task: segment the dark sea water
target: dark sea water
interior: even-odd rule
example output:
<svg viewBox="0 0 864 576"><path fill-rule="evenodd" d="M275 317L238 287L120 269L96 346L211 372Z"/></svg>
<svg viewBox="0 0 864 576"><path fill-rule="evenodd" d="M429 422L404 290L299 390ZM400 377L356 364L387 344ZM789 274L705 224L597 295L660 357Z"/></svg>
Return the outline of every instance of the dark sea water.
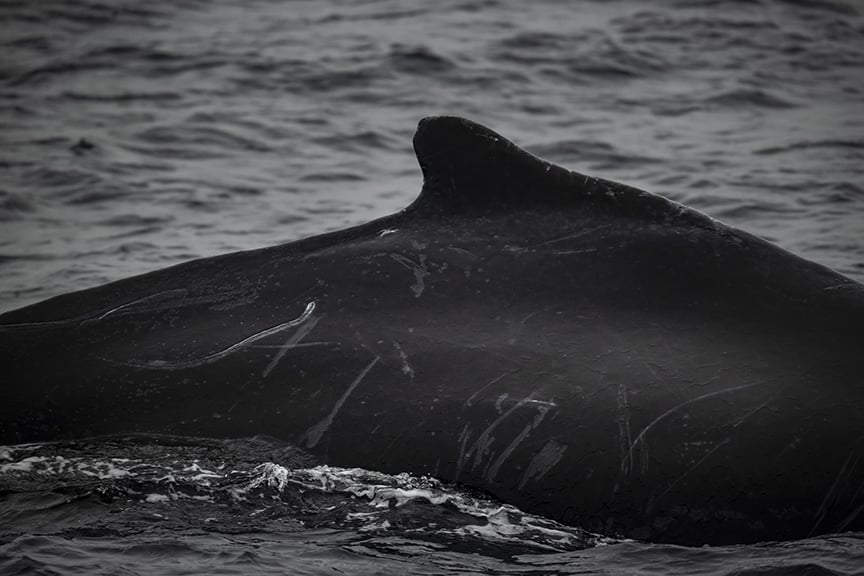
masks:
<svg viewBox="0 0 864 576"><path fill-rule="evenodd" d="M401 209L416 197L422 180L410 144L418 119L433 114L457 114L485 124L538 155L577 171L624 182L672 198L859 280L864 280L864 4L855 0L471 1L408 2L386 1L177 0L172 2L0 0L0 311L198 257L270 245L355 224ZM293 449L263 438L230 442L157 438L120 439L0 449L0 574L751 574L864 574L864 534L851 534L746 546L690 548L625 541L555 524L431 479L316 467Z"/></svg>

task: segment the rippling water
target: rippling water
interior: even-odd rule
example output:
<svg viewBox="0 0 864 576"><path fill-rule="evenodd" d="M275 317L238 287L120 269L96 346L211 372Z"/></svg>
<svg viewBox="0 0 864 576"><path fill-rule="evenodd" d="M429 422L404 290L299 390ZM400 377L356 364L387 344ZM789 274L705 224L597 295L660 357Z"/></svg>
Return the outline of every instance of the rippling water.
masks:
<svg viewBox="0 0 864 576"><path fill-rule="evenodd" d="M508 2L451 0L430 4L391 1L343 2L185 0L172 3L3 1L0 79L0 221L0 309L10 309L39 299L201 256L267 245L360 222L404 207L419 192L420 176L409 142L419 117L439 113L459 114L488 125L541 156L580 171L615 179L672 197L860 280L864 277L864 18L856 2L810 0L705 2L701 1Z"/></svg>
<svg viewBox="0 0 864 576"><path fill-rule="evenodd" d="M546 159L586 173L617 180L673 198L862 281L864 273L864 7L852 0L707 0L539 2L451 0L430 3L377 0L275 1L182 0L163 2L0 1L0 311L197 257L274 244L368 220L406 206L420 190L420 175L409 143L419 117L444 113L462 115L485 124ZM523 557L519 547L479 556L446 547L405 544L403 531L358 546L359 532L330 528L325 532L270 532L253 536L212 533L172 539L170 530L146 537L22 536L4 540L2 551L13 570L51 565L62 557L110 572L126 558L137 573L164 573L174 560L231 574L254 570L318 573L370 571L432 573L632 573L652 569L662 573L779 574L790 565L812 574L856 572L862 547L855 537L827 538L788 544L700 550L629 543Z"/></svg>
<svg viewBox="0 0 864 576"><path fill-rule="evenodd" d="M310 467L310 459L295 448L261 438L225 441L140 436L0 448L0 518L0 573L169 574L426 574L430 575L497 574L732 575L751 576L859 574L864 562L864 534L834 535L786 543L693 548L615 540L532 516L459 487L405 474L393 476L357 469Z"/></svg>

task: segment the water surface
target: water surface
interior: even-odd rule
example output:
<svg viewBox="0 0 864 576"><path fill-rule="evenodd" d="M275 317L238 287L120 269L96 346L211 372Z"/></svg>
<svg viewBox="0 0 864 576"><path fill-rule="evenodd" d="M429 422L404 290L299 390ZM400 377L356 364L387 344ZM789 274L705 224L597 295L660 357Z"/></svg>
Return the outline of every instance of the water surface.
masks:
<svg viewBox="0 0 864 576"><path fill-rule="evenodd" d="M275 244L358 223L401 209L416 197L422 180L409 142L419 118L435 114L456 114L480 121L546 159L585 173L624 182L672 198L862 281L864 272L864 7L850 0L515 1L444 0L434 3L387 1L184 0L175 2L3 0L0 11L0 311L194 258ZM547 525L539 533L511 532L523 523L494 507L465 510L425 496L380 509L371 500L330 487L312 493L311 512L297 507L292 489L269 485L274 469L313 469L269 448L238 462L232 449L211 446L210 479L152 473L160 466L203 467L201 455L128 441L112 448L77 445L2 451L3 514L0 523L0 571L7 573L253 573L514 574L857 574L864 562L860 533L750 546L691 548L631 542L581 534L554 544L549 535L572 528ZM232 487L250 485L257 478L266 484L256 505L229 497ZM348 523L324 515L328 506L343 515L369 513L370 522ZM108 455L143 467L103 466ZM440 487L444 494L462 498L457 487Z"/></svg>

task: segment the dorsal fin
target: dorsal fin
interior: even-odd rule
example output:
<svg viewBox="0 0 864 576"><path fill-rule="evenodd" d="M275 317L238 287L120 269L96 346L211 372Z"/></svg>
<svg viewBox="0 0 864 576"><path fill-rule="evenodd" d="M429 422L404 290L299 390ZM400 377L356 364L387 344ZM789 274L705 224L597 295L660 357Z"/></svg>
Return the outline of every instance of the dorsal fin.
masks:
<svg viewBox="0 0 864 576"><path fill-rule="evenodd" d="M441 116L424 118L420 121L413 143L424 177L423 189L411 208L437 213L491 212L496 210L541 207L579 207L620 216L716 229L717 223L705 215L660 196L612 181L588 176L559 167L533 155L486 127L460 117Z"/></svg>
<svg viewBox="0 0 864 576"><path fill-rule="evenodd" d="M416 204L442 211L459 211L554 203L561 200L562 187L572 181L573 173L538 158L486 127L459 117L441 116L424 118L419 124L413 141L414 147L424 178L423 190Z"/></svg>

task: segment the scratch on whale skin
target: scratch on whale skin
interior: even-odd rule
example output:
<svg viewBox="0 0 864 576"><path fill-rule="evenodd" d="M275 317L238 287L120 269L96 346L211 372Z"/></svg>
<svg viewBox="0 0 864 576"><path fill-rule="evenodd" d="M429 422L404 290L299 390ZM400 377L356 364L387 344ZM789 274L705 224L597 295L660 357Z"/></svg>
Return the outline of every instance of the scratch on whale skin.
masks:
<svg viewBox="0 0 864 576"><path fill-rule="evenodd" d="M533 428L532 424L528 424L524 428L499 455L495 460L488 468L484 475L490 482L495 479L501 466L504 462L512 453L519 444L527 438Z"/></svg>
<svg viewBox="0 0 864 576"><path fill-rule="evenodd" d="M166 297L173 295L184 295L189 291L185 289L174 289L164 291L141 298L131 301L111 309L103 313L94 320L101 320L115 313L146 302L158 301Z"/></svg>
<svg viewBox="0 0 864 576"><path fill-rule="evenodd" d="M533 400L534 391L529 396L525 397L493 421L478 437L467 451L461 450L459 460L457 464L456 479L458 479L468 459L474 454L474 463L471 467L476 468L480 463L488 448L494 440L490 435L500 423L520 408ZM463 449L467 439L467 437L463 439Z"/></svg>
<svg viewBox="0 0 864 576"><path fill-rule="evenodd" d="M408 356L404 351L398 341L393 341L393 344L399 356L402 363L401 372L409 377L413 380L415 375L415 371L408 361Z"/></svg>
<svg viewBox="0 0 864 576"><path fill-rule="evenodd" d="M633 457L633 452L638 444L644 443L644 439L649 430L655 426L660 422L678 410L686 406L705 399L733 392L739 390L750 388L760 383L753 383L751 384L741 385L701 395L681 403L668 410L650 422L636 437L631 444L627 454L622 458L621 469L625 470L625 465L628 460L632 463Z"/></svg>
<svg viewBox="0 0 864 576"><path fill-rule="evenodd" d="M622 455L622 459L620 471L623 475L629 473L633 466L632 451L633 444L631 430L631 418L627 387L623 384L618 384L617 399L618 412L616 420L619 432L619 448Z"/></svg>
<svg viewBox="0 0 864 576"><path fill-rule="evenodd" d="M37 328L45 326L54 326L74 323L77 322L81 325L102 320L111 315L133 307L143 303L155 301L160 301L174 295L184 295L189 291L185 289L169 289L130 301L102 312L98 312L87 315L80 315L75 317L56 320L49 320L29 322L24 322L0 325L0 332L7 329L24 328Z"/></svg>
<svg viewBox="0 0 864 576"><path fill-rule="evenodd" d="M193 296L188 289L183 288L166 290L128 302L104 312L97 317L85 319L82 324L101 320L118 313L146 313L167 308L171 309L203 304L212 304L211 310L223 311L250 303L257 299L257 293L253 288L241 288ZM174 295L182 298L175 301L171 299Z"/></svg>
<svg viewBox="0 0 864 576"><path fill-rule="evenodd" d="M265 368L262 373L262 377L266 378L270 373L283 358L288 351L295 348L314 328L321 318L310 318L308 322L304 325L300 326L297 330L284 344L271 361Z"/></svg>
<svg viewBox="0 0 864 576"><path fill-rule="evenodd" d="M837 498L836 494L841 485L843 478L855 469L862 455L857 453L864 439L864 436L857 439L853 444L851 449L833 482L825 496L816 513L816 520L810 532L809 536L814 535L821 524L825 519L831 507ZM857 510L843 522L844 526L851 522L861 510ZM842 526L840 529L834 531L842 531Z"/></svg>
<svg viewBox="0 0 864 576"><path fill-rule="evenodd" d="M310 342L303 342L291 343L287 342L283 344L252 344L248 346L249 348L262 349L282 349L286 348L291 349L318 347L340 347L341 343L337 341L314 341Z"/></svg>
<svg viewBox="0 0 864 576"><path fill-rule="evenodd" d="M531 431L537 428L541 423L550 409L549 405L538 409L538 413L532 422L526 425L522 430L488 467L488 469L484 472L484 476L491 482L496 478L499 470L502 465L510 456L515 449L530 435Z"/></svg>
<svg viewBox="0 0 864 576"><path fill-rule="evenodd" d="M202 357L181 361L173 361L155 360L147 362L123 362L122 364L134 367L161 370L173 370L194 367L216 361L227 356L232 353L244 348L257 341L285 330L302 324L309 320L315 308L315 301L308 303L303 313L298 317L290 321L282 323L254 334L221 350ZM111 359L102 358L113 363Z"/></svg>
<svg viewBox="0 0 864 576"><path fill-rule="evenodd" d="M519 482L518 488L522 490L529 480L539 480L555 467L561 459L568 446L565 444L560 444L554 440L549 440L537 454L532 459L529 463Z"/></svg>
<svg viewBox="0 0 864 576"><path fill-rule="evenodd" d="M425 279L429 274L426 264L424 255L420 255L420 259L419 263L403 255L394 253L390 254L391 258L413 272L415 277L415 282L410 286L414 294L415 298L419 298L422 294L425 288Z"/></svg>
<svg viewBox="0 0 864 576"><path fill-rule="evenodd" d="M491 386L495 384L501 380L505 377L518 371L518 368L513 370L509 370L494 378L474 392L466 401L464 404L465 407L470 407L475 398L485 390Z"/></svg>
<svg viewBox="0 0 864 576"><path fill-rule="evenodd" d="M584 248L586 249L574 250L554 250L552 253L556 255L568 255L599 252L597 248Z"/></svg>
<svg viewBox="0 0 864 576"><path fill-rule="evenodd" d="M305 346L299 342L308 335L318 322L320 318L310 318L309 322L297 330L283 345L274 346L280 350L262 372L262 378L266 378L288 351ZM243 384L237 391L238 397L228 410L228 413L232 413L250 380L246 380ZM272 348L272 346L253 345L247 346L251 348ZM326 343L317 343L320 344L328 344Z"/></svg>
<svg viewBox="0 0 864 576"><path fill-rule="evenodd" d="M465 458L466 450L467 443L470 437L471 433L469 428L469 424L465 424L458 438L460 442L460 446L459 455L457 461L457 471L456 478L458 481L459 474L461 471L462 464Z"/></svg>
<svg viewBox="0 0 864 576"><path fill-rule="evenodd" d="M457 253L466 256L470 257L473 259L477 259L477 255L465 249L452 246L446 247L446 248L446 249Z"/></svg>
<svg viewBox="0 0 864 576"><path fill-rule="evenodd" d="M599 226L590 229L571 234L569 234L542 242L535 245L536 247L549 245L565 241L582 237L612 226L611 224L607 224Z"/></svg>
<svg viewBox="0 0 864 576"><path fill-rule="evenodd" d="M381 359L377 355L358 375L334 405L330 413L317 424L312 427L304 434L307 448L313 448L317 445L324 433L328 430L339 411L347 399L368 373L377 363Z"/></svg>

